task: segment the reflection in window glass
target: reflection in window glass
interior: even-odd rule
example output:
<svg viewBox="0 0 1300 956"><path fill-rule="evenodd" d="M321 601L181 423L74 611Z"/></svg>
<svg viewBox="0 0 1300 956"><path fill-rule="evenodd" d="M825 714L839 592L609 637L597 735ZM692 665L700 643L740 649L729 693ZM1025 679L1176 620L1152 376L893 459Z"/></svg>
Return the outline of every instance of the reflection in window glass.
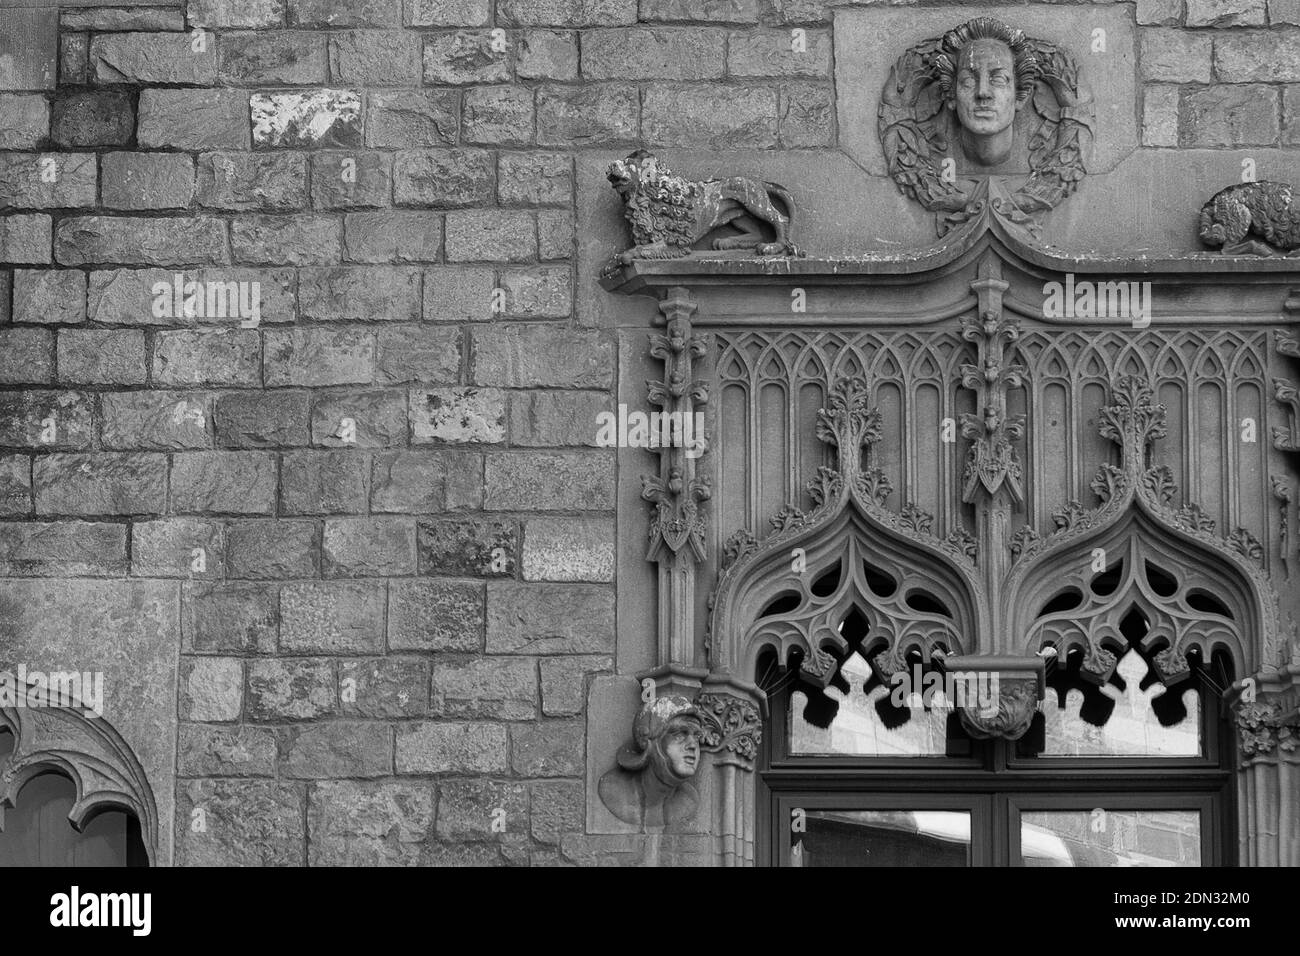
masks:
<svg viewBox="0 0 1300 956"><path fill-rule="evenodd" d="M1025 866L1098 867L1197 867L1201 865L1200 813L1190 810L1135 810L1113 811L1099 808L1088 810L1021 812L1021 859Z"/></svg>
<svg viewBox="0 0 1300 956"><path fill-rule="evenodd" d="M1143 690L1139 685L1148 672L1148 665L1133 649L1120 660L1117 670L1126 685L1124 692L1109 683L1099 691L1117 702L1104 726L1098 727L1082 719L1080 715L1083 699L1081 691L1072 690L1068 693L1065 708L1058 707L1055 693L1049 693L1042 705L1045 719L1046 743L1043 756L1201 756L1199 696L1194 688L1183 691L1182 699L1187 715L1175 725L1166 727L1161 725L1152 707L1154 698L1171 692L1158 682Z"/></svg>
<svg viewBox="0 0 1300 956"><path fill-rule="evenodd" d="M797 689L791 694L789 726L790 753L806 755L886 756L945 756L948 708L937 705L927 711L919 706L910 709L910 720L891 730L882 720L876 708L877 703L888 698L890 689L882 685L875 686L868 695L862 687L871 675L870 666L855 652L843 662L840 674L849 683L850 691L846 696L834 686L826 688L826 695L839 702L839 709L829 727L825 729L814 726L803 717L809 698Z"/></svg>
<svg viewBox="0 0 1300 956"><path fill-rule="evenodd" d="M806 832L798 836L791 853L791 865L810 867L939 866L969 866L971 862L971 819L968 811L919 811L881 810L865 811L809 810L806 814Z"/></svg>

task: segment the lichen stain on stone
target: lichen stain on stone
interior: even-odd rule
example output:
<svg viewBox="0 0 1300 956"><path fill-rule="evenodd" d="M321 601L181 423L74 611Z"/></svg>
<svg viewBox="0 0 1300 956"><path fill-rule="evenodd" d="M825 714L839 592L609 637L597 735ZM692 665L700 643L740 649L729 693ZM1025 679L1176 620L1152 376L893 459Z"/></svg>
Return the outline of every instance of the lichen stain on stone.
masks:
<svg viewBox="0 0 1300 956"><path fill-rule="evenodd" d="M304 93L253 94L250 99L254 143L260 145L298 145L319 143L339 127L359 122L361 104L359 94L351 91L322 89Z"/></svg>

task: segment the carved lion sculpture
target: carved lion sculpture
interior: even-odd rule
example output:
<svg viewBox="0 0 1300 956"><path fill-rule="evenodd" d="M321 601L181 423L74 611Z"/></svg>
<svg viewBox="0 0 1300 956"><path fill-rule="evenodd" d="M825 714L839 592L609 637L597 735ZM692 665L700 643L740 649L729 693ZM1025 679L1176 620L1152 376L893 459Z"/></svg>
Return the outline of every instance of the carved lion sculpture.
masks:
<svg viewBox="0 0 1300 956"><path fill-rule="evenodd" d="M672 173L647 151L639 149L626 158L612 163L606 176L623 200L625 217L630 224L636 246L616 256L611 265L625 265L636 259L663 259L687 256L694 244L719 227L729 225L740 230L740 235L714 238L712 248L718 250L752 248L758 256L801 255L790 237L795 205L792 195L780 185L743 177L730 177L722 180L690 181ZM769 242L759 225L766 222L776 234Z"/></svg>
<svg viewBox="0 0 1300 956"><path fill-rule="evenodd" d="M1210 247L1222 247L1222 253L1230 255L1300 255L1300 210L1292 206L1292 188L1284 183L1261 181L1234 185L1221 190L1203 206L1200 216L1200 239Z"/></svg>

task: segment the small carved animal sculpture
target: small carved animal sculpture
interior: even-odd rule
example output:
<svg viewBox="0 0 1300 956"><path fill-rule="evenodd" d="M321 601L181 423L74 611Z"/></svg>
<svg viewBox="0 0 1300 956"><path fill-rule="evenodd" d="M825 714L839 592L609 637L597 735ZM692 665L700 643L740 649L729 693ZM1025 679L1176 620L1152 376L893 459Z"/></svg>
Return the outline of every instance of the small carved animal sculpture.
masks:
<svg viewBox="0 0 1300 956"><path fill-rule="evenodd" d="M606 175L624 202L624 214L631 227L636 246L616 256L613 265L625 265L636 259L663 259L687 256L695 243L719 227L729 225L741 230L741 235L714 238L712 248L718 250L752 248L758 256L801 255L789 236L796 204L788 191L778 184L742 177L731 177L721 180L691 181L672 173L647 151L639 149L625 159L613 162ZM758 223L770 224L776 235L771 242L766 239Z"/></svg>
<svg viewBox="0 0 1300 956"><path fill-rule="evenodd" d="M1221 190L1203 206L1200 216L1200 239L1210 247L1222 247L1222 253L1229 255L1300 255L1300 210L1293 206L1292 187L1284 183L1261 181L1234 185Z"/></svg>

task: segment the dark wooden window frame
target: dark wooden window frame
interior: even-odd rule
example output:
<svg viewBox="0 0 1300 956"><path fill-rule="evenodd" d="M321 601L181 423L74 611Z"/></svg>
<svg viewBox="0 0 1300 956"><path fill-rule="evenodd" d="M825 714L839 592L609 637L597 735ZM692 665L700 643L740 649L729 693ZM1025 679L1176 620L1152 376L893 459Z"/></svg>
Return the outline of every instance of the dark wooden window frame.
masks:
<svg viewBox="0 0 1300 956"><path fill-rule="evenodd" d="M791 809L947 809L972 811L972 865L1008 866L1019 860L1019 818L1021 811L1089 809L1102 804L1108 809L1195 809L1201 813L1201 860L1204 867L1237 865L1236 820L1235 741L1214 696L1203 690L1200 710L1205 754L1199 757L1122 757L1016 756L1014 745L998 740L974 741L969 757L866 757L789 755L788 730L789 689L769 699L770 713L759 754L757 781L758 842L756 859L760 866L788 865L791 837L789 822Z"/></svg>

